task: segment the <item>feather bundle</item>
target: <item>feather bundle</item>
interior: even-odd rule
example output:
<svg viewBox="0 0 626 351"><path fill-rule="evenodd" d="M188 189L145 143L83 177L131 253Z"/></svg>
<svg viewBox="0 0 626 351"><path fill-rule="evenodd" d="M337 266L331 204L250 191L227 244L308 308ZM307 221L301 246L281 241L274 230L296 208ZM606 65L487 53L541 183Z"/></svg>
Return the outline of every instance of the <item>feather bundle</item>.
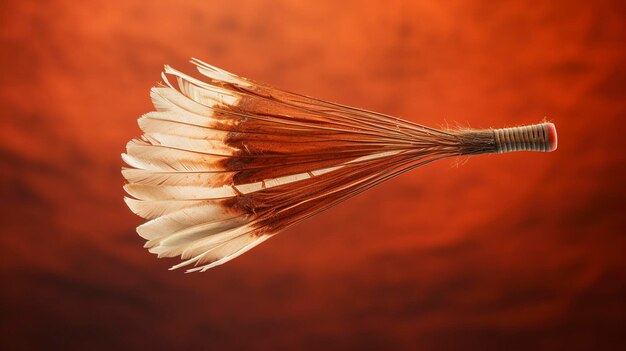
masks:
<svg viewBox="0 0 626 351"><path fill-rule="evenodd" d="M122 157L127 165L121 171L127 182L124 188L129 195L125 200L131 211L148 220L137 228L138 234L147 240L145 247L160 257L180 257L183 261L171 268L188 267L188 272L203 271L226 262L246 252L280 231L399 174L436 160L454 156L524 150L551 151L556 148L556 133L551 123L523 127L492 130L439 130L389 116L283 91L238 76L192 58L193 63L206 80L199 80L167 66L162 75L164 85L152 88L150 95L156 111L145 114L137 121L144 134L140 139L130 141Z"/></svg>

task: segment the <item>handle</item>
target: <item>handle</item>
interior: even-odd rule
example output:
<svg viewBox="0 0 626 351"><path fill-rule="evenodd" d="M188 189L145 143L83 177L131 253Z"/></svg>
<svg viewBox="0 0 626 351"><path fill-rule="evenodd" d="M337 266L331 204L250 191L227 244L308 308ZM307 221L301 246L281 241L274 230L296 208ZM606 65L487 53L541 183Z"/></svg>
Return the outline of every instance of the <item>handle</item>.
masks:
<svg viewBox="0 0 626 351"><path fill-rule="evenodd" d="M533 151L550 152L557 149L557 136L556 129L553 123L542 123L533 125L517 127L497 129L493 130L497 151L499 153L518 151Z"/></svg>

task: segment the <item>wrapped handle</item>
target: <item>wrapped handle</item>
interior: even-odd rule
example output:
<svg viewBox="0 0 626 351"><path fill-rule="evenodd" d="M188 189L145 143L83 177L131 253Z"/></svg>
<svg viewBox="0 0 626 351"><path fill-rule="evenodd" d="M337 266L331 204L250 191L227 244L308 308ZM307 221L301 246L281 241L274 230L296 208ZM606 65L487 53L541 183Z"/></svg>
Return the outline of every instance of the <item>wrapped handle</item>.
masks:
<svg viewBox="0 0 626 351"><path fill-rule="evenodd" d="M496 129L493 130L497 152L501 153L517 151L533 151L550 152L557 149L557 136L556 129L553 123L542 123L533 125L517 127Z"/></svg>

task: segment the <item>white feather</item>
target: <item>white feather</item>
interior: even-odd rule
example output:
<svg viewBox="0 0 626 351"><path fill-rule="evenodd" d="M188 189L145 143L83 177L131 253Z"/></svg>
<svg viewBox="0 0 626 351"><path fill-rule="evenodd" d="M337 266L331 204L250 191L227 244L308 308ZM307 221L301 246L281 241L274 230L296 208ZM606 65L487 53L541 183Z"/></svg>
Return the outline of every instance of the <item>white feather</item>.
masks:
<svg viewBox="0 0 626 351"><path fill-rule="evenodd" d="M233 185L232 181L234 172L207 171L201 172L187 172L165 171L158 171L130 168L123 168L122 173L125 179L130 183L135 183L157 185L192 185L216 187L226 185Z"/></svg>
<svg viewBox="0 0 626 351"><path fill-rule="evenodd" d="M239 149L230 146L219 140L211 140L195 139L188 137L158 133L150 133L145 135L145 136L152 145L164 146L180 150L184 150L207 154L223 156L231 156L237 153Z"/></svg>
<svg viewBox="0 0 626 351"><path fill-rule="evenodd" d="M221 171L227 170L221 164L227 157L206 154L183 150L174 149L166 147L151 145L143 141L133 140L127 144L127 153L122 155L124 161L132 167L157 171Z"/></svg>
<svg viewBox="0 0 626 351"><path fill-rule="evenodd" d="M251 231L246 223L247 217L243 216L239 218L234 218L218 222L206 223L180 231L169 236L150 241L151 247L148 251L161 257L170 257L179 256L183 259L187 259L206 251L214 247Z"/></svg>
<svg viewBox="0 0 626 351"><path fill-rule="evenodd" d="M248 87L252 86L252 84L241 78L236 75L219 68L211 65L200 60L192 57L191 63L197 66L198 71L203 75L215 81L221 81L231 83L240 86L244 87Z"/></svg>
<svg viewBox="0 0 626 351"><path fill-rule="evenodd" d="M180 91L186 96L195 101L207 107L220 106L231 106L236 105L241 100L241 96L237 93L203 82L170 67L166 65L164 73L173 75L176 77Z"/></svg>
<svg viewBox="0 0 626 351"><path fill-rule="evenodd" d="M164 200L139 200L127 197L123 197L126 203L132 212L145 219L154 219L186 208L199 206L207 203L200 200L196 201Z"/></svg>
<svg viewBox="0 0 626 351"><path fill-rule="evenodd" d="M203 237L189 244L181 254L181 258L184 259L192 258L205 252L224 242L231 240L237 237L250 235L254 233L256 229L252 223L246 225L231 229L218 235Z"/></svg>
<svg viewBox="0 0 626 351"><path fill-rule="evenodd" d="M218 201L204 201L201 205L182 209L162 216L146 222L138 227L137 231L139 235L148 240L159 239L185 229L206 223L217 222L240 216L241 212L224 206Z"/></svg>
<svg viewBox="0 0 626 351"><path fill-rule="evenodd" d="M248 235L246 239L241 239L229 245L224 245L213 250L209 251L202 255L198 261L198 262L202 263L203 261L210 262L209 264L191 269L185 271L188 273L200 271L203 272L214 267L225 263L239 256L260 244L271 237L271 235L264 235L258 236Z"/></svg>
<svg viewBox="0 0 626 351"><path fill-rule="evenodd" d="M214 111L206 106L199 104L172 87L155 87L151 89L151 97L154 107L160 112L175 112L186 111L201 116L210 117L214 115Z"/></svg>
<svg viewBox="0 0 626 351"><path fill-rule="evenodd" d="M234 243L237 250L242 245L237 245L237 243L241 244L242 241L250 242L250 238L254 238L253 234L248 233L240 234L236 234L232 233L227 239L223 239L218 241L214 241L213 244L201 250L200 250L198 254L192 256L188 256L184 261L170 268L170 270L179 268L193 263L197 264L203 262L209 262L218 260L225 256L218 257L220 252L217 252L218 255L213 254L212 250L213 251L223 248L228 245L225 249L232 248Z"/></svg>
<svg viewBox="0 0 626 351"><path fill-rule="evenodd" d="M138 199L145 200L204 200L230 198L238 195L238 191L232 186L224 186L212 188L201 186L161 186L145 184L128 184L123 187L130 195Z"/></svg>
<svg viewBox="0 0 626 351"><path fill-rule="evenodd" d="M151 112L144 115L138 119L138 124L144 133L151 133L158 132L179 135L199 139L208 139L223 140L228 134L227 129L231 128L236 124L236 120L221 120L205 117L182 111L183 112Z"/></svg>
<svg viewBox="0 0 626 351"><path fill-rule="evenodd" d="M246 215L239 216L219 221L207 222L196 226L185 228L185 229L174 233L164 238L160 241L159 245L167 247L182 246L186 247L195 241L202 239L203 243L207 245L209 236L211 241L216 242L230 237L249 232L252 229L244 224L249 224L249 217Z"/></svg>

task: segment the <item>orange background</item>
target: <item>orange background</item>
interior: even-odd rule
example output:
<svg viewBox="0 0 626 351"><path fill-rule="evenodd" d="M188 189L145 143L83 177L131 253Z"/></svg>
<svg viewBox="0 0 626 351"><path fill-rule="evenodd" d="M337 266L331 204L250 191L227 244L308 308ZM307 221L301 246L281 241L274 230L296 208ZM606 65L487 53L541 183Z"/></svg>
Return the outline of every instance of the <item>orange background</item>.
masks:
<svg viewBox="0 0 626 351"><path fill-rule="evenodd" d="M626 110L626 10L622 1L503 2L485 1L289 1L166 2L162 1L1 1L0 6L0 192L1 199L0 274L0 348L87 349L382 349L623 349L626 343L626 159L623 145ZM200 275L166 270L177 260L158 260L147 252L133 228L141 222L122 202L121 154L127 141L140 134L135 119L152 108L148 94L165 62L190 72L187 60L191 56L274 86L401 117L430 126L502 127L541 122L544 117L558 125L560 149L550 154L528 153L480 156L464 162L444 161L412 171L291 229L232 262Z"/></svg>

